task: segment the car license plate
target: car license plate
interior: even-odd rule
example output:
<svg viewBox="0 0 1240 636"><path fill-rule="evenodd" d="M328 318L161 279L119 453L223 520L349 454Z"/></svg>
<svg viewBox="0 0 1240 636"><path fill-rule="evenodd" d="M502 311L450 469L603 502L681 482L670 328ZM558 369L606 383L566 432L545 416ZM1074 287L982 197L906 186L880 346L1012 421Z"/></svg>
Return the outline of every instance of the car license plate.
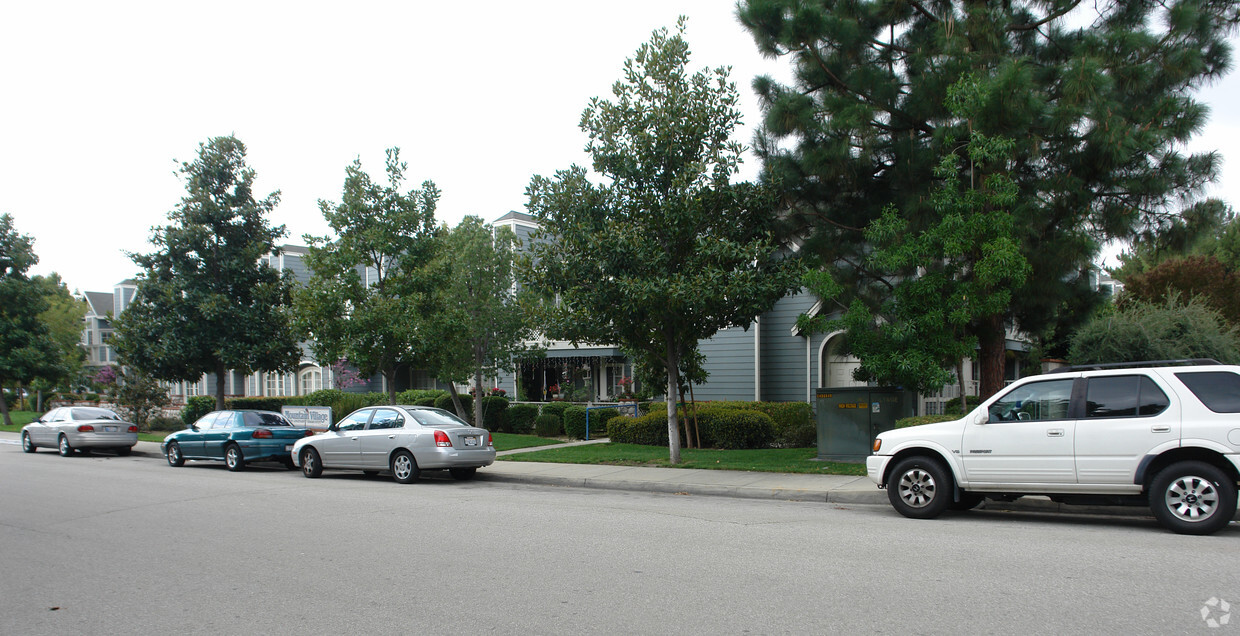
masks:
<svg viewBox="0 0 1240 636"><path fill-rule="evenodd" d="M478 436L464 436L465 446L478 446Z"/></svg>
<svg viewBox="0 0 1240 636"><path fill-rule="evenodd" d="M292 446L291 444L287 444L284 446L284 450L286 451L290 451L292 450Z"/></svg>
<svg viewBox="0 0 1240 636"><path fill-rule="evenodd" d="M115 426L105 426L104 429L105 432L115 432L119 429Z"/></svg>

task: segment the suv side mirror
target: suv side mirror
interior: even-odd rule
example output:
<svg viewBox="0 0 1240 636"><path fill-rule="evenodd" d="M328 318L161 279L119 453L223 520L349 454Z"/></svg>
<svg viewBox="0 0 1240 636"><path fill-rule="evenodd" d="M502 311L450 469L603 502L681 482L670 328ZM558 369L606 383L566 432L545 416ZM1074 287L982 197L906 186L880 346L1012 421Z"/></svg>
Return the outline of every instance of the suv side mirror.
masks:
<svg viewBox="0 0 1240 636"><path fill-rule="evenodd" d="M972 423L975 425L984 425L989 421L988 414L985 410L976 414L973 418Z"/></svg>

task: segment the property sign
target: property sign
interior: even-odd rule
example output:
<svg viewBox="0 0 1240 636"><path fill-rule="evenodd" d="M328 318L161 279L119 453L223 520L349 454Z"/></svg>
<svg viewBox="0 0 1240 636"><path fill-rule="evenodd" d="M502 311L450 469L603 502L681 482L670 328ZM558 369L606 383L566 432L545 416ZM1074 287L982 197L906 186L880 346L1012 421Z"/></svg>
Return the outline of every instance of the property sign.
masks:
<svg viewBox="0 0 1240 636"><path fill-rule="evenodd" d="M300 426L324 432L332 423L332 407L320 406L283 406L281 410L283 415L295 426Z"/></svg>

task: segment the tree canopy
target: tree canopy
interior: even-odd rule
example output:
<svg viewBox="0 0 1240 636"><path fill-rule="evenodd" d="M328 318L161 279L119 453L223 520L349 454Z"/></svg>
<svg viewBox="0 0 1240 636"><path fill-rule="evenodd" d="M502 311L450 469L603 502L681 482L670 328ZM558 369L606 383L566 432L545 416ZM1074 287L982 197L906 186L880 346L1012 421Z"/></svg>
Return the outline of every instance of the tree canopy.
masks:
<svg viewBox="0 0 1240 636"><path fill-rule="evenodd" d="M661 28L624 63L623 78L612 86L613 100L592 99L579 124L589 139L586 148L603 183L594 184L579 165L556 173L554 180L535 175L528 189L528 208L542 226L529 251L525 276L531 289L548 299L542 319L548 335L577 342L617 344L662 367L667 379L670 460L679 462L679 436L675 399L682 357L720 329L747 325L797 284L797 261L780 257L772 231L778 202L772 190L753 183L731 183L743 149L731 136L740 119L736 89L724 68L687 73L690 54L683 17L674 35Z"/></svg>
<svg viewBox="0 0 1240 636"><path fill-rule="evenodd" d="M411 362L426 349L426 330L420 325L421 307L434 287L428 268L435 255L437 230L434 215L440 193L432 181L425 181L420 189L401 190L407 165L399 160L399 149L391 148L386 155L387 184L375 183L363 169L359 158L347 167L340 204L320 200L320 211L338 238L304 237L311 244L306 260L311 276L309 283L296 294L295 304L300 332L309 336L311 349L319 362L326 365L344 358L366 376L381 372L386 379L390 404L396 401L396 376L399 364Z"/></svg>
<svg viewBox="0 0 1240 636"><path fill-rule="evenodd" d="M199 146L198 157L179 168L188 193L169 215L170 224L155 229L151 241L157 250L149 254L129 254L143 270L137 277L137 292L133 302L115 321L115 343L122 362L164 381L197 381L205 372L216 375L216 409L224 409L225 373L231 369L246 374L256 371L293 370L300 359L300 349L292 328L288 308L291 298L292 278L260 260L278 251L275 242L285 234L284 226L270 227L267 217L280 199L277 192L257 201L252 191L256 173L245 164L246 147L234 137L216 137Z"/></svg>
<svg viewBox="0 0 1240 636"><path fill-rule="evenodd" d="M1133 301L1116 310L1102 312L1075 332L1070 341L1069 360L1074 364L1088 364L1200 358L1211 358L1227 364L1240 364L1240 329L1228 323L1221 314L1199 298L1185 298L1177 294L1172 294L1156 302Z"/></svg>
<svg viewBox="0 0 1240 636"><path fill-rule="evenodd" d="M1093 5L1061 0L1023 0L1007 3L859 1L744 0L738 14L765 55L790 57L795 76L788 86L763 76L753 84L764 102L765 122L756 144L767 178L783 185L790 208L786 231L805 240L805 247L851 291L861 291L890 272L873 272L860 265L868 247L863 230L892 205L915 231L938 224L942 217L929 196L940 182L933 169L945 155L962 151L971 131L1015 141L1007 170L1016 186L1017 200L1011 208L1015 238L1031 272L1002 315L981 337L982 395L1002 387L1003 331L1012 324L1035 336L1049 333L1074 312L1092 304L1086 273L1105 239L1130 237L1144 225L1180 212L1216 174L1219 159L1215 153L1188 155L1181 149L1207 118L1207 109L1191 97L1194 90L1226 73L1231 60L1227 38L1237 24L1238 6L1230 0L1186 0L1166 3L1122 2ZM947 90L969 72L978 78L985 98L968 120L950 112Z"/></svg>

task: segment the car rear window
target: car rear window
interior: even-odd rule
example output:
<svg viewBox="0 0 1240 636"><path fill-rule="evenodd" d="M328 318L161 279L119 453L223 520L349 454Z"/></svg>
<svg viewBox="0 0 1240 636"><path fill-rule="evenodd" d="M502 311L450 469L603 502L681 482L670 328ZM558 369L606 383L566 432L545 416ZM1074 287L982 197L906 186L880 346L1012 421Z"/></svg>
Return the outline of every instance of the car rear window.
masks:
<svg viewBox="0 0 1240 636"><path fill-rule="evenodd" d="M1151 379L1144 375L1110 376L1089 378L1086 405L1086 418L1111 418L1155 415L1165 410L1169 405L1169 400L1166 395Z"/></svg>
<svg viewBox="0 0 1240 636"><path fill-rule="evenodd" d="M71 416L73 420L81 421L96 420L120 420L119 416L111 410L99 408L84 407L86 408L75 408L71 409Z"/></svg>
<svg viewBox="0 0 1240 636"><path fill-rule="evenodd" d="M281 415L275 413L245 412L243 415L246 427L275 426L292 426L292 424Z"/></svg>
<svg viewBox="0 0 1240 636"><path fill-rule="evenodd" d="M446 411L435 409L418 409L409 411L410 415L420 424L424 426L437 427L441 428L446 427L470 426L458 417Z"/></svg>
<svg viewBox="0 0 1240 636"><path fill-rule="evenodd" d="M1232 372L1220 371L1204 371L1200 372L1184 372L1175 374L1194 394L1211 411L1219 413L1240 413L1240 375Z"/></svg>

